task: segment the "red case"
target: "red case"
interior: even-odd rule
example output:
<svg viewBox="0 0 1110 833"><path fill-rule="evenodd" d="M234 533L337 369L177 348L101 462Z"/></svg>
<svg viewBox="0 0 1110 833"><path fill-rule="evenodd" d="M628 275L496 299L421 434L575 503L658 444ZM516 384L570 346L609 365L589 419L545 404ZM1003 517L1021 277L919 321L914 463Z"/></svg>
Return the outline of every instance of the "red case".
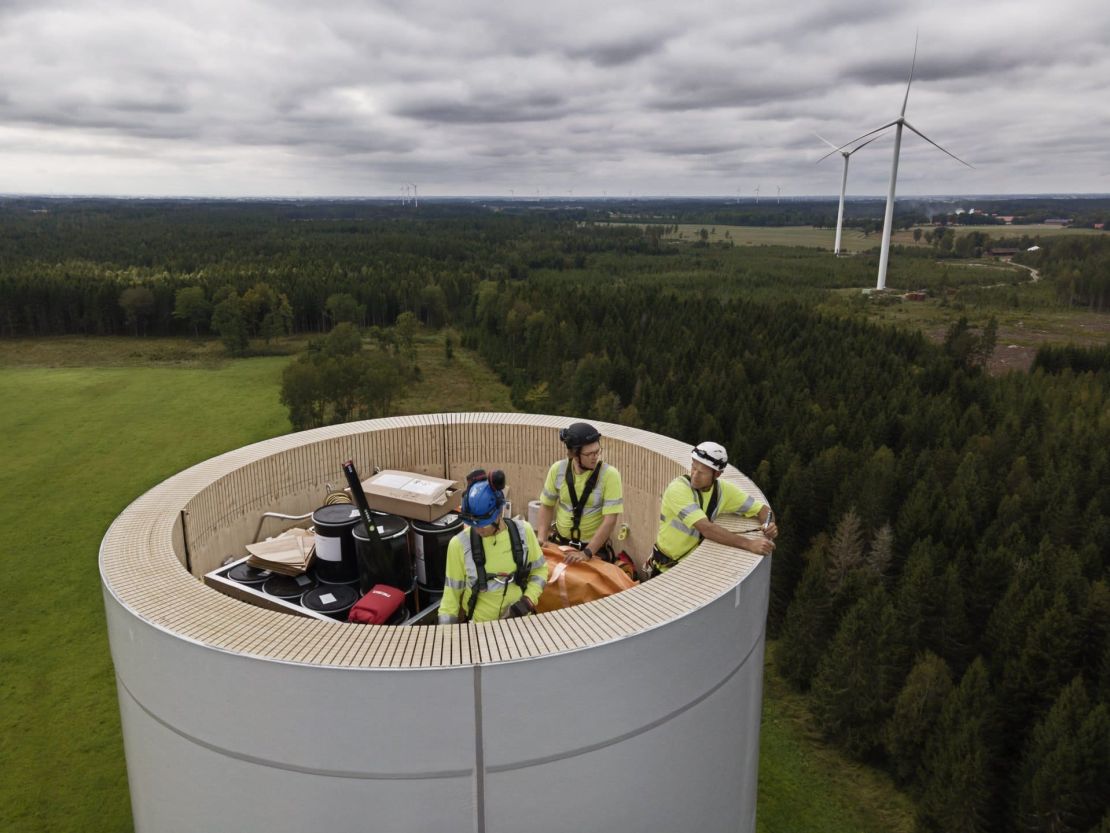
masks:
<svg viewBox="0 0 1110 833"><path fill-rule="evenodd" d="M350 609L348 617L348 622L364 624L383 624L389 621L405 601L405 592L391 586L379 584L375 586Z"/></svg>

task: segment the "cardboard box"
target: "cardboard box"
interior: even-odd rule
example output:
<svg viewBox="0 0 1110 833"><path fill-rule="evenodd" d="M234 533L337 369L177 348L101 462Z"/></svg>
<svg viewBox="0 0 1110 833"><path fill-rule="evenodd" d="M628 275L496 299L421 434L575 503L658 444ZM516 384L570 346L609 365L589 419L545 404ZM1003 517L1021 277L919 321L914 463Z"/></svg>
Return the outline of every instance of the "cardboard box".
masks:
<svg viewBox="0 0 1110 833"><path fill-rule="evenodd" d="M409 472L394 470L383 470L361 483L370 508L410 519L429 521L436 520L449 513L458 511L462 494L459 484L455 481Z"/></svg>

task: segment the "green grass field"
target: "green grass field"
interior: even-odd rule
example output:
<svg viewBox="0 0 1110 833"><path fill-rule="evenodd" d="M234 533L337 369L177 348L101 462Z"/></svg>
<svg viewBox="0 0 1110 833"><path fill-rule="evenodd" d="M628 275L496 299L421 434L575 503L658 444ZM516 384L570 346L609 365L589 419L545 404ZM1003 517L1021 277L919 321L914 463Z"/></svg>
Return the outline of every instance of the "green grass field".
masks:
<svg viewBox="0 0 1110 833"><path fill-rule="evenodd" d="M819 228L808 226L785 227L717 226L705 226L697 224L679 224L677 234L666 235L665 240L681 240L691 242L699 240L702 227L709 233L708 242L732 242L738 246L794 246L833 249L835 241L835 228ZM865 238L863 234L853 229L844 229L842 233L842 246L849 251L863 250L875 245L877 239L875 235Z"/></svg>
<svg viewBox="0 0 1110 833"><path fill-rule="evenodd" d="M4 776L0 786L0 832L130 831L130 810L113 670L106 637L97 561L98 545L108 525L130 501L171 474L218 453L290 430L277 396L284 356L225 361L213 343L178 340L111 340L54 339L0 343L0 425L8 489L0 513L0 548L7 594L2 616L0 703L0 753ZM864 833L908 829L909 807L882 776L844 760L816 739L802 699L790 693L767 668L758 824L761 833L790 833L807 830ZM508 392L476 357L457 347L450 363L444 356L442 336L427 336L417 348L424 381L414 385L399 404L408 413L442 410L511 410Z"/></svg>
<svg viewBox="0 0 1110 833"><path fill-rule="evenodd" d="M3 437L7 493L0 510L0 543L8 598L3 608L1 741L4 776L0 792L0 831L129 830L130 813L113 673L106 639L97 563L98 544L111 521L131 500L170 474L207 457L288 430L286 415L274 396L284 359L270 358L227 363L219 369L132 367L0 368L0 433Z"/></svg>
<svg viewBox="0 0 1110 833"><path fill-rule="evenodd" d="M700 231L704 228L708 233L708 242L731 242L738 246L792 246L833 249L835 241L835 228L821 228L809 226L763 227L696 224L677 224L678 232L665 235L664 240L694 242L700 239ZM1036 225L1015 225L1011 226L952 226L952 230L958 235L983 230L995 239L1028 236L1033 237L1057 237L1063 235L1099 235L1107 232L1091 229L1073 229L1056 226ZM865 234L857 229L845 227L842 231L842 250L849 252L865 251L880 245L881 233ZM892 242L901 245L928 245L923 241L915 244L912 230L896 230L892 236Z"/></svg>
<svg viewBox="0 0 1110 833"><path fill-rule="evenodd" d="M867 831L890 833L910 833L913 829L913 807L908 797L896 790L889 776L845 758L822 741L802 696L792 691L773 668L774 645L769 643L764 668L764 692L757 822L758 833L801 833L806 830L827 833L861 833Z"/></svg>

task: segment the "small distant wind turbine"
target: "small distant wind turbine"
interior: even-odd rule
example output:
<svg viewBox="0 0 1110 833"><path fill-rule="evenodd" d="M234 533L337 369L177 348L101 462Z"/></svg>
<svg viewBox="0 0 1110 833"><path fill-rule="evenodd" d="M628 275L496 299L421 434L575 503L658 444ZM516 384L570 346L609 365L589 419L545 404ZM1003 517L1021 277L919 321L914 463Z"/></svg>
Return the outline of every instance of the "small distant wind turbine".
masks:
<svg viewBox="0 0 1110 833"><path fill-rule="evenodd" d="M850 141L826 155L822 159L861 140L883 131L892 126L896 128L891 172L884 218L884 225L876 289L880 290L885 289L887 269L889 258L889 248L892 229L894 200L900 149L903 127L908 128L935 147L967 167L972 168L972 166L926 136L906 120L904 116L916 61L917 40L915 37L915 47L906 91L899 117L886 124Z"/></svg>
<svg viewBox="0 0 1110 833"><path fill-rule="evenodd" d="M415 208L419 207L417 187L416 183L411 183L413 202Z"/></svg>
<svg viewBox="0 0 1110 833"><path fill-rule="evenodd" d="M776 186L776 203L779 204L781 203L781 186Z"/></svg>
<svg viewBox="0 0 1110 833"><path fill-rule="evenodd" d="M760 187L761 186L757 185L754 190L756 201L757 206L759 202L760 188Z"/></svg>
<svg viewBox="0 0 1110 833"><path fill-rule="evenodd" d="M815 133L820 140L832 148L834 152L840 152L844 160L842 182L838 213L834 249L834 254L839 255L841 247L842 227L845 203L846 184L850 157L856 152L881 137L876 136L848 151L841 150L835 145L820 135ZM827 154L823 159L832 154Z"/></svg>

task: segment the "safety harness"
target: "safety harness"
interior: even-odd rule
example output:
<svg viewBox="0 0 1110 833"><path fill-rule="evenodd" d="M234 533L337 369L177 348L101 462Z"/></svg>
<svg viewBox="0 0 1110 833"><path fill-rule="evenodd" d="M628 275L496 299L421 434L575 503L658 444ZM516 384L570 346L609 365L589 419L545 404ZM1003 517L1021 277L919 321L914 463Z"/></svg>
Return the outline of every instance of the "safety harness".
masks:
<svg viewBox="0 0 1110 833"><path fill-rule="evenodd" d="M473 526L469 531L471 555L477 575L471 587L471 593L468 603L467 620L472 620L480 591L485 590L488 584L488 579L485 567L486 559L482 538ZM510 537L511 549L515 566L513 581L524 591L527 586L530 571L525 559L525 550L521 531L514 519L508 519L505 524Z"/></svg>
<svg viewBox="0 0 1110 833"><path fill-rule="evenodd" d="M714 480L713 487L709 502L705 510L707 516L711 521L715 521L721 493L720 485L718 480ZM683 476L689 485L696 503L700 506L700 496L697 491L692 485L689 474ZM703 536L698 532L699 542Z"/></svg>
<svg viewBox="0 0 1110 833"><path fill-rule="evenodd" d="M650 562L654 575L660 567L668 568L674 565L679 559L669 557L660 551L658 546L654 546ZM719 482L714 479L713 488L705 512L709 520L715 521L721 494ZM690 481L690 475L682 475L689 485L695 503L701 507L701 497ZM697 536L699 544L704 537L695 527L694 532Z"/></svg>
<svg viewBox="0 0 1110 833"><path fill-rule="evenodd" d="M567 468L564 476L570 499L572 511L571 533L570 538L575 541L579 541L581 537L580 525L586 504L599 479L603 463L598 463L591 472L583 487L583 494L579 497L576 493L575 480L573 467L568 459Z"/></svg>

